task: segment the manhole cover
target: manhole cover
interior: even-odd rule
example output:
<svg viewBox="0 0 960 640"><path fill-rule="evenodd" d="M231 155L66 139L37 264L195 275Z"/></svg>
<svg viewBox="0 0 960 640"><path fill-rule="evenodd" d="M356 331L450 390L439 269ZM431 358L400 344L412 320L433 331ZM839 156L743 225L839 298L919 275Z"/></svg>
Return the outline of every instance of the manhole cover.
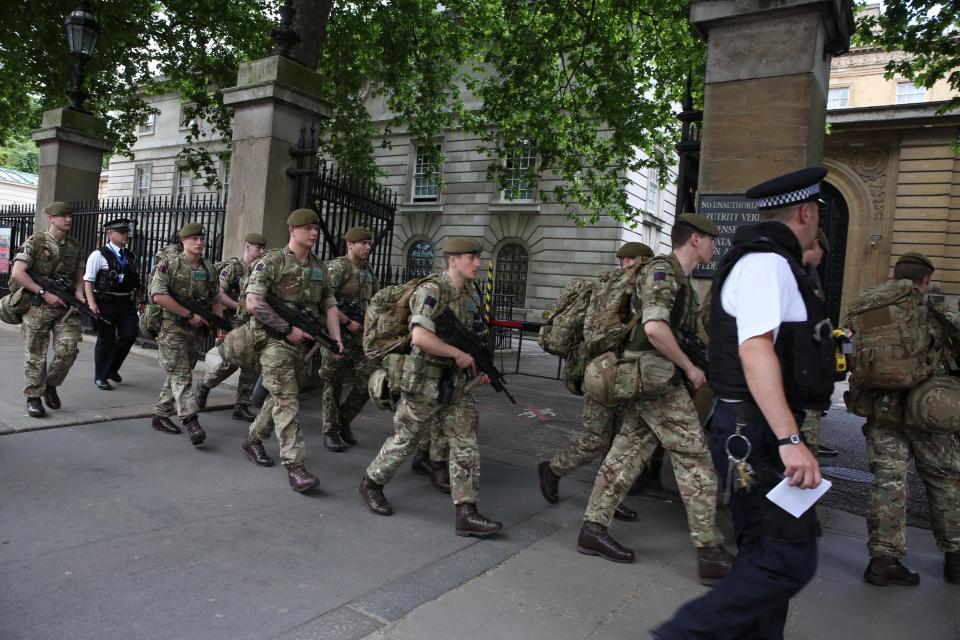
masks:
<svg viewBox="0 0 960 640"><path fill-rule="evenodd" d="M871 484L874 480L874 475L870 472L858 469L830 466L824 466L820 468L822 474L828 476L838 479L861 483Z"/></svg>

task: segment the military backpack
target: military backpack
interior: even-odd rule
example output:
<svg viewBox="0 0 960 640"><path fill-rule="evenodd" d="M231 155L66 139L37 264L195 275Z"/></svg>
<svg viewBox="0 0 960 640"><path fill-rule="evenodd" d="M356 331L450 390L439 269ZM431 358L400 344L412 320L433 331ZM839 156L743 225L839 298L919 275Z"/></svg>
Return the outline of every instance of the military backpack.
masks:
<svg viewBox="0 0 960 640"><path fill-rule="evenodd" d="M595 279L575 278L565 286L552 307L548 321L541 327L538 337L538 345L549 353L566 359L584 340L584 319L596 285Z"/></svg>
<svg viewBox="0 0 960 640"><path fill-rule="evenodd" d="M583 331L587 355L591 358L609 351L617 351L640 319L640 314L631 314L631 301L636 279L642 265L634 265L625 269L602 274L586 310Z"/></svg>
<svg viewBox="0 0 960 640"><path fill-rule="evenodd" d="M152 267L146 280L144 286L146 304L144 310L139 319L138 325L141 336L151 340L156 340L160 332L162 321L162 308L152 301L153 293L150 289L150 284L160 265L168 259L181 253L180 244L171 244L160 248L154 258Z"/></svg>
<svg viewBox="0 0 960 640"><path fill-rule="evenodd" d="M853 357L855 371L863 389L909 390L931 376L934 371L934 355L931 350L932 340L925 294L908 280L882 283L859 292L851 304L845 323L852 327L854 344Z"/></svg>
<svg viewBox="0 0 960 640"><path fill-rule="evenodd" d="M440 276L433 274L422 278L413 279L405 283L382 288L371 298L365 313L362 345L366 357L375 364L380 364L389 353L406 353L409 349L411 338L409 323L411 313L410 306L410 299L415 289L421 284L437 280Z"/></svg>

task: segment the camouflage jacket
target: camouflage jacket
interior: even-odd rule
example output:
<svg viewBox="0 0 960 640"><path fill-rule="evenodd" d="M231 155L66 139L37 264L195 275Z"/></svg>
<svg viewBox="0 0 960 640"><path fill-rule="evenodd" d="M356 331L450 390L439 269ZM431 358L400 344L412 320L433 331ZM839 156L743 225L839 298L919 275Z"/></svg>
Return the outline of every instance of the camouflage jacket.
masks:
<svg viewBox="0 0 960 640"><path fill-rule="evenodd" d="M642 268L638 275L636 289L633 299L634 313L639 311L642 315L641 322L634 328L628 341L628 349L638 351L653 349L642 326L648 322L655 321L667 322L678 340L683 333L696 333L698 327L699 303L697 295L689 279L675 255L672 254L655 258Z"/></svg>
<svg viewBox="0 0 960 640"><path fill-rule="evenodd" d="M444 272L435 278L423 283L416 288L410 298L411 315L409 322L411 330L417 325L437 334L442 340L448 337L442 329L438 329L434 320L448 307L467 329L472 329L479 318L480 299L469 282L463 291L457 291L448 273ZM444 366L451 366L453 359L431 355L415 347L412 352L423 356L428 362Z"/></svg>
<svg viewBox="0 0 960 640"><path fill-rule="evenodd" d="M58 241L48 230L34 234L27 239L14 257L14 261L25 261L28 270L33 271L42 276L57 276L62 278L73 285L77 275L83 266L83 258L79 241L71 236L66 236L62 241ZM11 290L20 289L18 284L17 287L11 286Z"/></svg>
<svg viewBox="0 0 960 640"><path fill-rule="evenodd" d="M149 289L151 297L158 294L167 294L179 299L191 298L203 301L209 308L220 302L219 288L216 269L212 262L202 256L197 266L192 266L182 252L166 256L157 266L150 280ZM177 316L163 309L163 319L178 320Z"/></svg>
<svg viewBox="0 0 960 640"><path fill-rule="evenodd" d="M311 251L304 263L300 263L288 247L268 251L253 267L244 295L253 294L265 297L268 292L290 305L302 303L321 317L327 309L336 305L336 300L326 281L326 271L322 262ZM267 326L254 316L252 328L256 331L268 331Z"/></svg>
<svg viewBox="0 0 960 640"><path fill-rule="evenodd" d="M225 317L231 318L235 327L249 320L249 316L242 304L242 299L247 282L252 271L252 266L247 264L240 258L232 257L220 264L219 275L219 287L233 300L237 302L239 306L237 312L225 309Z"/></svg>
<svg viewBox="0 0 960 640"><path fill-rule="evenodd" d="M369 263L365 261L358 266L354 265L348 256L341 256L326 263L327 282L338 303L353 302L359 303L364 310L379 287Z"/></svg>

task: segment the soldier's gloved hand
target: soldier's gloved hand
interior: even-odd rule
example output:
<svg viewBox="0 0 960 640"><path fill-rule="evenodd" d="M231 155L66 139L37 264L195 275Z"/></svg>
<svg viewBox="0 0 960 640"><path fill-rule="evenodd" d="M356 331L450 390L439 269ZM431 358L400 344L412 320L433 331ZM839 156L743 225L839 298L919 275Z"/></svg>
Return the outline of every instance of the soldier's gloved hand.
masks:
<svg viewBox="0 0 960 640"><path fill-rule="evenodd" d="M474 358L468 354L462 351L460 351L458 355L454 358L456 364L459 369L469 369L473 378L477 378L478 374Z"/></svg>
<svg viewBox="0 0 960 640"><path fill-rule="evenodd" d="M700 368L691 365L691 367L684 372L687 378L695 389L699 389L702 385L706 383L706 375Z"/></svg>
<svg viewBox="0 0 960 640"><path fill-rule="evenodd" d="M67 306L58 297L53 294L49 292L45 292L42 296L42 300L51 306L56 307L62 307Z"/></svg>

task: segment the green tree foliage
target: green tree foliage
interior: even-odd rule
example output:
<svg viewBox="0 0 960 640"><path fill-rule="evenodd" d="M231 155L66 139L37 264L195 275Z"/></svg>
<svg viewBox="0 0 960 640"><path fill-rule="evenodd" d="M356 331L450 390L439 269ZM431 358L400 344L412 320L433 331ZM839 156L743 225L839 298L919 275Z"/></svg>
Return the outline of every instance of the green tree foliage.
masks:
<svg viewBox="0 0 960 640"><path fill-rule="evenodd" d="M523 177L533 185L544 185L542 198L584 205L569 210L577 222L593 222L603 213L627 220L632 216L623 187L626 171L655 165L665 177L679 129L673 107L681 101L687 70L694 69L694 86L701 86L704 48L687 23L688 3L681 0L453 0L441 2L422 0L300 0L300 9L311 19L296 21L305 45L293 53L321 75L333 118L322 123L323 152L362 176L377 172L371 156L376 145L389 146L394 133L404 132L425 141L455 127L476 133L490 161L489 173L507 187L508 155L523 144L536 144L538 161ZM197 172L214 179L214 164L204 151L204 137L215 132L230 138L229 115L218 89L234 85L239 62L269 53L279 0L103 0L92 5L104 28L90 72L91 111L108 119L111 137L121 152L131 147L137 126L149 111L143 96L176 89L184 96L197 120L183 155ZM75 0L35 0L11 17L14 23L0 34L0 139L24 116L24 95L35 95L42 109L64 105L70 70L61 18L74 8ZM371 121L367 108L371 101L380 101L393 118L385 125Z"/></svg>
<svg viewBox="0 0 960 640"><path fill-rule="evenodd" d="M35 174L39 172L39 156L37 146L29 137L8 137L6 145L0 145L0 167L4 167Z"/></svg>
<svg viewBox="0 0 960 640"><path fill-rule="evenodd" d="M886 66L887 78L898 76L911 80L915 85L930 88L939 80L946 79L956 95L937 112L942 114L960 108L960 3L929 0L885 0L883 10L879 16L865 15L859 20L857 35L861 44L877 46L889 52L902 51L909 55L905 58L892 60Z"/></svg>

